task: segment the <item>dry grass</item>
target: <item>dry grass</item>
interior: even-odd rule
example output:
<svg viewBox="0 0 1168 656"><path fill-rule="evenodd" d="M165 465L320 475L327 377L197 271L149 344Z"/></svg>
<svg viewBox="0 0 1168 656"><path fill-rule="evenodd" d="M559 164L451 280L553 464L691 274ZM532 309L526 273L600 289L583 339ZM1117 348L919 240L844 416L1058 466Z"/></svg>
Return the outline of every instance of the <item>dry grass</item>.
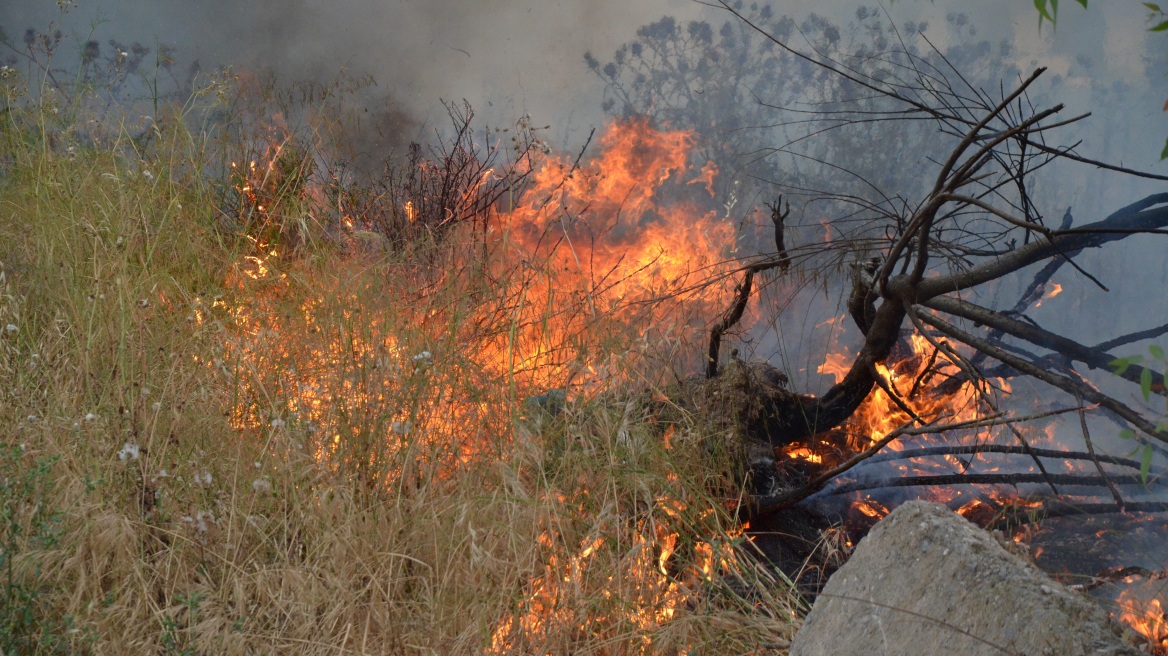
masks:
<svg viewBox="0 0 1168 656"><path fill-rule="evenodd" d="M217 232L219 199L206 175L209 150L179 117L160 119L148 147L118 132L86 138L9 87L0 166L0 423L5 454L0 464L5 517L3 599L9 619L0 629L0 646L18 653L166 654L339 653L765 653L794 630L789 589L748 557L728 504L737 494L735 455L715 426L677 411L667 440L647 398L668 373L661 362L686 345L642 333L613 318L589 317L587 330L555 328L576 311L535 293L550 272L479 260L465 267L468 235L454 235L423 257L349 251L321 242L292 254ZM588 364L607 372L564 405L524 400L568 383ZM546 346L540 360L519 357L535 343ZM286 221L309 221L291 201Z"/></svg>

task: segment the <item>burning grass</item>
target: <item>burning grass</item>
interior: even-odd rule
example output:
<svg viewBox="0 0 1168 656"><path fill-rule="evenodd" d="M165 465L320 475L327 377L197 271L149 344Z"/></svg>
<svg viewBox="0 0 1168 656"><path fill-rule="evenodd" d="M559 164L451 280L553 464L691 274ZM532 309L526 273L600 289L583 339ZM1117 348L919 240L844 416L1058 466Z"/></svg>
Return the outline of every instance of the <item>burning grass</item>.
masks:
<svg viewBox="0 0 1168 656"><path fill-rule="evenodd" d="M147 146L118 132L87 139L36 105L10 98L0 135L6 152L0 197L0 419L6 456L1 460L5 514L2 645L24 653L476 653L588 653L767 652L796 626L789 587L753 561L729 503L739 494L735 457L716 428L678 411L668 432L644 401L672 373L667 366L693 330L682 307L647 313L648 300L678 289L709 253L648 252L634 261L581 258L582 245L525 250L534 217L502 216L494 233L471 224L404 255L343 248L336 241L272 239L281 231L225 235L206 142L184 129L181 117L158 118ZM308 225L321 220L302 199L278 195L304 186L270 186L285 223ZM607 224L586 234L622 234L658 225L649 221L632 227ZM585 194L616 181L601 168L578 177L595 181ZM530 212L554 190L540 192L515 206ZM560 236L562 244L586 233L578 222ZM679 177L680 165L665 165L659 174Z"/></svg>

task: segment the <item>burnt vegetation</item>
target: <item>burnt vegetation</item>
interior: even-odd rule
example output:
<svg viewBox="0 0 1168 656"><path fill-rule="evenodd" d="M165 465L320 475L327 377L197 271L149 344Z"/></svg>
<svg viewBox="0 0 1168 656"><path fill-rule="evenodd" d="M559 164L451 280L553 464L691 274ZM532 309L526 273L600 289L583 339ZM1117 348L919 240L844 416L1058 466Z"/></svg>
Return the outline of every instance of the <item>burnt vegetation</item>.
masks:
<svg viewBox="0 0 1168 656"><path fill-rule="evenodd" d="M1043 326L1034 312L1058 277L1097 290L1144 284L1112 279L1085 255L1168 234L1168 192L1133 199L1103 216L1082 216L1045 183L1060 165L1163 186L1168 177L1109 163L1080 146L1088 114L1068 115L1046 70L1007 66L1009 46L977 40L976 31L961 14L947 18L951 45L943 52L930 42L928 24L892 25L883 11L861 8L846 25L817 16L796 22L766 6L721 3L728 20L681 23L670 17L643 26L605 62L585 54L585 65L606 83L603 109L629 131L676 130L700 176L645 195L655 202L671 192L732 226L721 262L665 270L663 247L642 259L604 261L598 244L636 242L637 230L661 227L659 205L627 225L617 223L639 184L612 201L587 197L610 172L588 169L586 151L540 168L550 149L527 117L507 129L480 129L466 103L446 103L448 121L425 139L402 139L410 118L388 110L371 121L348 102L374 85L358 76L289 88L260 75L180 73L171 49L116 42L81 44L76 71L59 65L61 33L29 31L21 44L3 38L8 65L39 73L47 81L43 107L61 108L62 116L17 112L29 98L11 91L0 136L66 162L113 153L101 184L141 185L143 197L174 195L155 214L176 222L183 203L204 205L194 231L213 251L218 283L200 273L183 286L144 277L123 312L181 307L191 344L166 344L191 368L184 391L228 412L191 420L178 406L172 429L157 428L159 453L200 437L192 426L239 432L256 452L246 457L244 475L193 457L192 509L213 496L212 483L263 472L253 483L255 514L215 506L219 515L173 511L167 470L139 441L153 440L163 401L146 406L154 367L116 351L99 369L120 388L95 395L129 427L104 438L134 463L116 471L128 482L129 515L148 529L133 539L155 551L188 548L190 588L218 595L204 580L249 567L222 541L217 520L279 567L307 567L305 580L333 580L334 567L396 549L382 574L392 585L384 646L404 649L393 629L451 579L475 581L492 605L440 643L453 649L489 644L491 652L607 649L627 645L693 646L691 636L669 634L669 618L748 615L776 636L801 599L779 599L773 565L812 594L846 555L853 525L843 526L813 504L819 496L876 500L866 493L906 488L973 488L968 515L986 525L1016 524L1039 515L1163 511L1155 490L1168 449L1161 325L1117 326L1105 339ZM857 339L854 353L835 363L838 380L822 391L786 352L812 296L838 307ZM171 224L87 229L116 262L110 268L154 264L146 243L163 233L168 248L201 266ZM216 644L194 622L198 601L158 578L144 587L164 610L162 642ZM33 339L6 307L5 371L25 364ZM176 126L198 122L210 147L158 172L185 136ZM1033 423L1059 421L1078 429L1082 445L1034 443ZM151 109L125 136L100 128L123 104ZM328 538L338 507L356 516L350 552ZM637 610L616 609L606 568L625 574ZM135 319L152 355L174 317ZM506 528L474 526L467 520L521 513L510 502L520 496L531 513ZM886 415L900 417L894 426L860 426L881 395ZM1128 454L1107 453L1102 423L1133 446ZM34 398L20 430L49 426ZM64 319L39 317L55 340L70 337ZM675 319L673 303L692 301L702 317ZM783 649L737 633L726 645ZM636 287L637 275L667 270L672 279ZM66 293L85 307L105 298L103 291ZM436 571L426 559L473 568L454 576ZM287 525L267 533L252 530L266 513ZM394 549L363 548L396 527ZM924 459L944 459L949 469L907 471ZM297 623L272 610L272 636ZM855 475L861 466L903 467L892 474ZM447 550L427 536L472 536ZM4 173L33 168L0 152ZM980 468L978 457L1005 459L1006 470ZM563 270L581 274L569 286L551 283ZM443 524L394 515L403 506ZM370 575L363 568L349 583L365 591ZM1030 404L1010 388L1057 401ZM80 432L101 415L76 412ZM118 261L124 243L147 254ZM700 339L660 336L699 327ZM205 111L185 99L219 97ZM650 161L648 144L633 143L633 152Z"/></svg>
<svg viewBox="0 0 1168 656"><path fill-rule="evenodd" d="M1025 486L1046 493L1052 512L1159 511L1160 503L1146 501L1153 456L1165 452L1165 416L1146 401L1165 394L1153 343L1151 363L1123 355L1168 332L1168 326L1136 326L1093 344L1042 326L1029 316L1059 270L1078 284L1108 290L1107 275L1081 264L1083 254L1136 236L1165 234L1168 194L1154 193L1099 217L1080 216L1049 193L1053 165L1076 165L1118 179L1168 180L1162 175L1110 164L1081 150L1077 127L1089 124L1089 114L1069 115L1056 99L1060 81L1042 68L1023 71L1009 67L1010 46L976 40L976 30L963 15L949 15L947 29L959 38L944 53L932 45L926 24L891 25L882 10L861 8L847 27L814 16L800 23L752 3L721 3L731 17L719 27L707 22L680 23L668 17L644 27L606 63L586 55L587 66L607 83L604 109L616 115L645 113L668 125L691 128L700 136L699 156L719 165L718 197L730 216L742 216L740 240L760 253L741 262L734 274L735 292L723 315L711 318L704 390L735 391L736 422L748 442L756 496L743 513L753 519L783 511L830 486L833 494L892 487L984 485ZM739 354L757 346L760 313L778 328L792 320L790 298L810 288L839 299L862 341L836 384L814 396L792 389L787 376L771 362L743 362ZM867 480L846 477L863 462L991 453L1018 458L1013 472L960 472ZM876 390L883 392L906 422L864 442L847 433L850 421ZM1017 423L1068 415L1083 436L1080 448L1036 449ZM1109 418L1135 448L1131 458L1100 455L1091 439L1087 416ZM1027 378L1062 393L1062 405L1023 413L1007 387ZM975 391L977 416L958 418L953 407L917 414L917 397L947 398L962 388ZM929 433L942 443L888 457L890 443ZM993 435L988 443L943 445L947 436L980 431ZM828 241L819 226L798 221L799 207L827 217ZM892 369L910 360L915 374L896 385ZM1061 460L1088 462L1088 470L1057 471ZM816 460L784 461L783 453L811 451ZM724 346L736 330L742 340L727 359ZM907 338L915 332L928 343L914 353ZM1000 290L1021 288L1019 297L1003 303ZM770 289L783 300L767 302L757 297Z"/></svg>

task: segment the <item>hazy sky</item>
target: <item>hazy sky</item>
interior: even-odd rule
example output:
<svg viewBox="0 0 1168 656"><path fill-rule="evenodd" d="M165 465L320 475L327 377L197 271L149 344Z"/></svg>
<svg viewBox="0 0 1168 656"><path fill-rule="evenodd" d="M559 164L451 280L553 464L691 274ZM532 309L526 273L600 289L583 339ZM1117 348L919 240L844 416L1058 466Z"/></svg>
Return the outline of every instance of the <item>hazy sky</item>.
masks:
<svg viewBox="0 0 1168 656"><path fill-rule="evenodd" d="M373 75L396 107L433 121L442 115L438 99L467 99L492 121L508 121L527 111L538 124L551 123L560 135L598 123L601 82L584 67L582 54L590 50L603 60L621 43L633 37L636 28L668 14L684 19L706 16L720 22L729 16L689 0L78 0L63 19L50 0L1 0L0 23L19 47L20 35L27 26L43 29L53 21L83 42L90 33L103 44L110 38L150 45L160 42L176 45L181 63L199 59L205 70L227 63L251 69L272 68L288 77L326 79L342 68ZM1079 53L1107 63L1106 74L1141 75L1140 56L1146 48L1142 8L1133 0L1116 0L1106 12L1093 7L1088 13L1067 2L1057 35L1048 28L1040 36L1032 4L1027 0L1000 0L974 3L957 0L897 0L886 7L898 24L913 18L943 27L946 12L969 12L982 38L1012 40L1021 56L1064 71ZM845 24L860 3L849 0L793 0L773 3L777 12L801 17L814 10Z"/></svg>

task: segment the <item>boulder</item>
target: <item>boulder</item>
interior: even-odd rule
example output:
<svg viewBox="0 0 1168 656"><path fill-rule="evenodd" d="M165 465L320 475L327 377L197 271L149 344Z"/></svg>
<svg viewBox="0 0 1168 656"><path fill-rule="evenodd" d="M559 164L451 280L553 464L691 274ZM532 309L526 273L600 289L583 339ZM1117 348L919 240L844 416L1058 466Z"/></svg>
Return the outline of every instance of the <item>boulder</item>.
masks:
<svg viewBox="0 0 1168 656"><path fill-rule="evenodd" d="M1055 582L1029 562L1007 551L993 536L938 503L913 501L905 503L876 525L857 546L849 561L832 576L792 643L790 656L931 656L939 654L970 656L1000 656L1004 654L1076 656L1115 656L1141 653L1121 639L1118 628L1094 601Z"/></svg>

